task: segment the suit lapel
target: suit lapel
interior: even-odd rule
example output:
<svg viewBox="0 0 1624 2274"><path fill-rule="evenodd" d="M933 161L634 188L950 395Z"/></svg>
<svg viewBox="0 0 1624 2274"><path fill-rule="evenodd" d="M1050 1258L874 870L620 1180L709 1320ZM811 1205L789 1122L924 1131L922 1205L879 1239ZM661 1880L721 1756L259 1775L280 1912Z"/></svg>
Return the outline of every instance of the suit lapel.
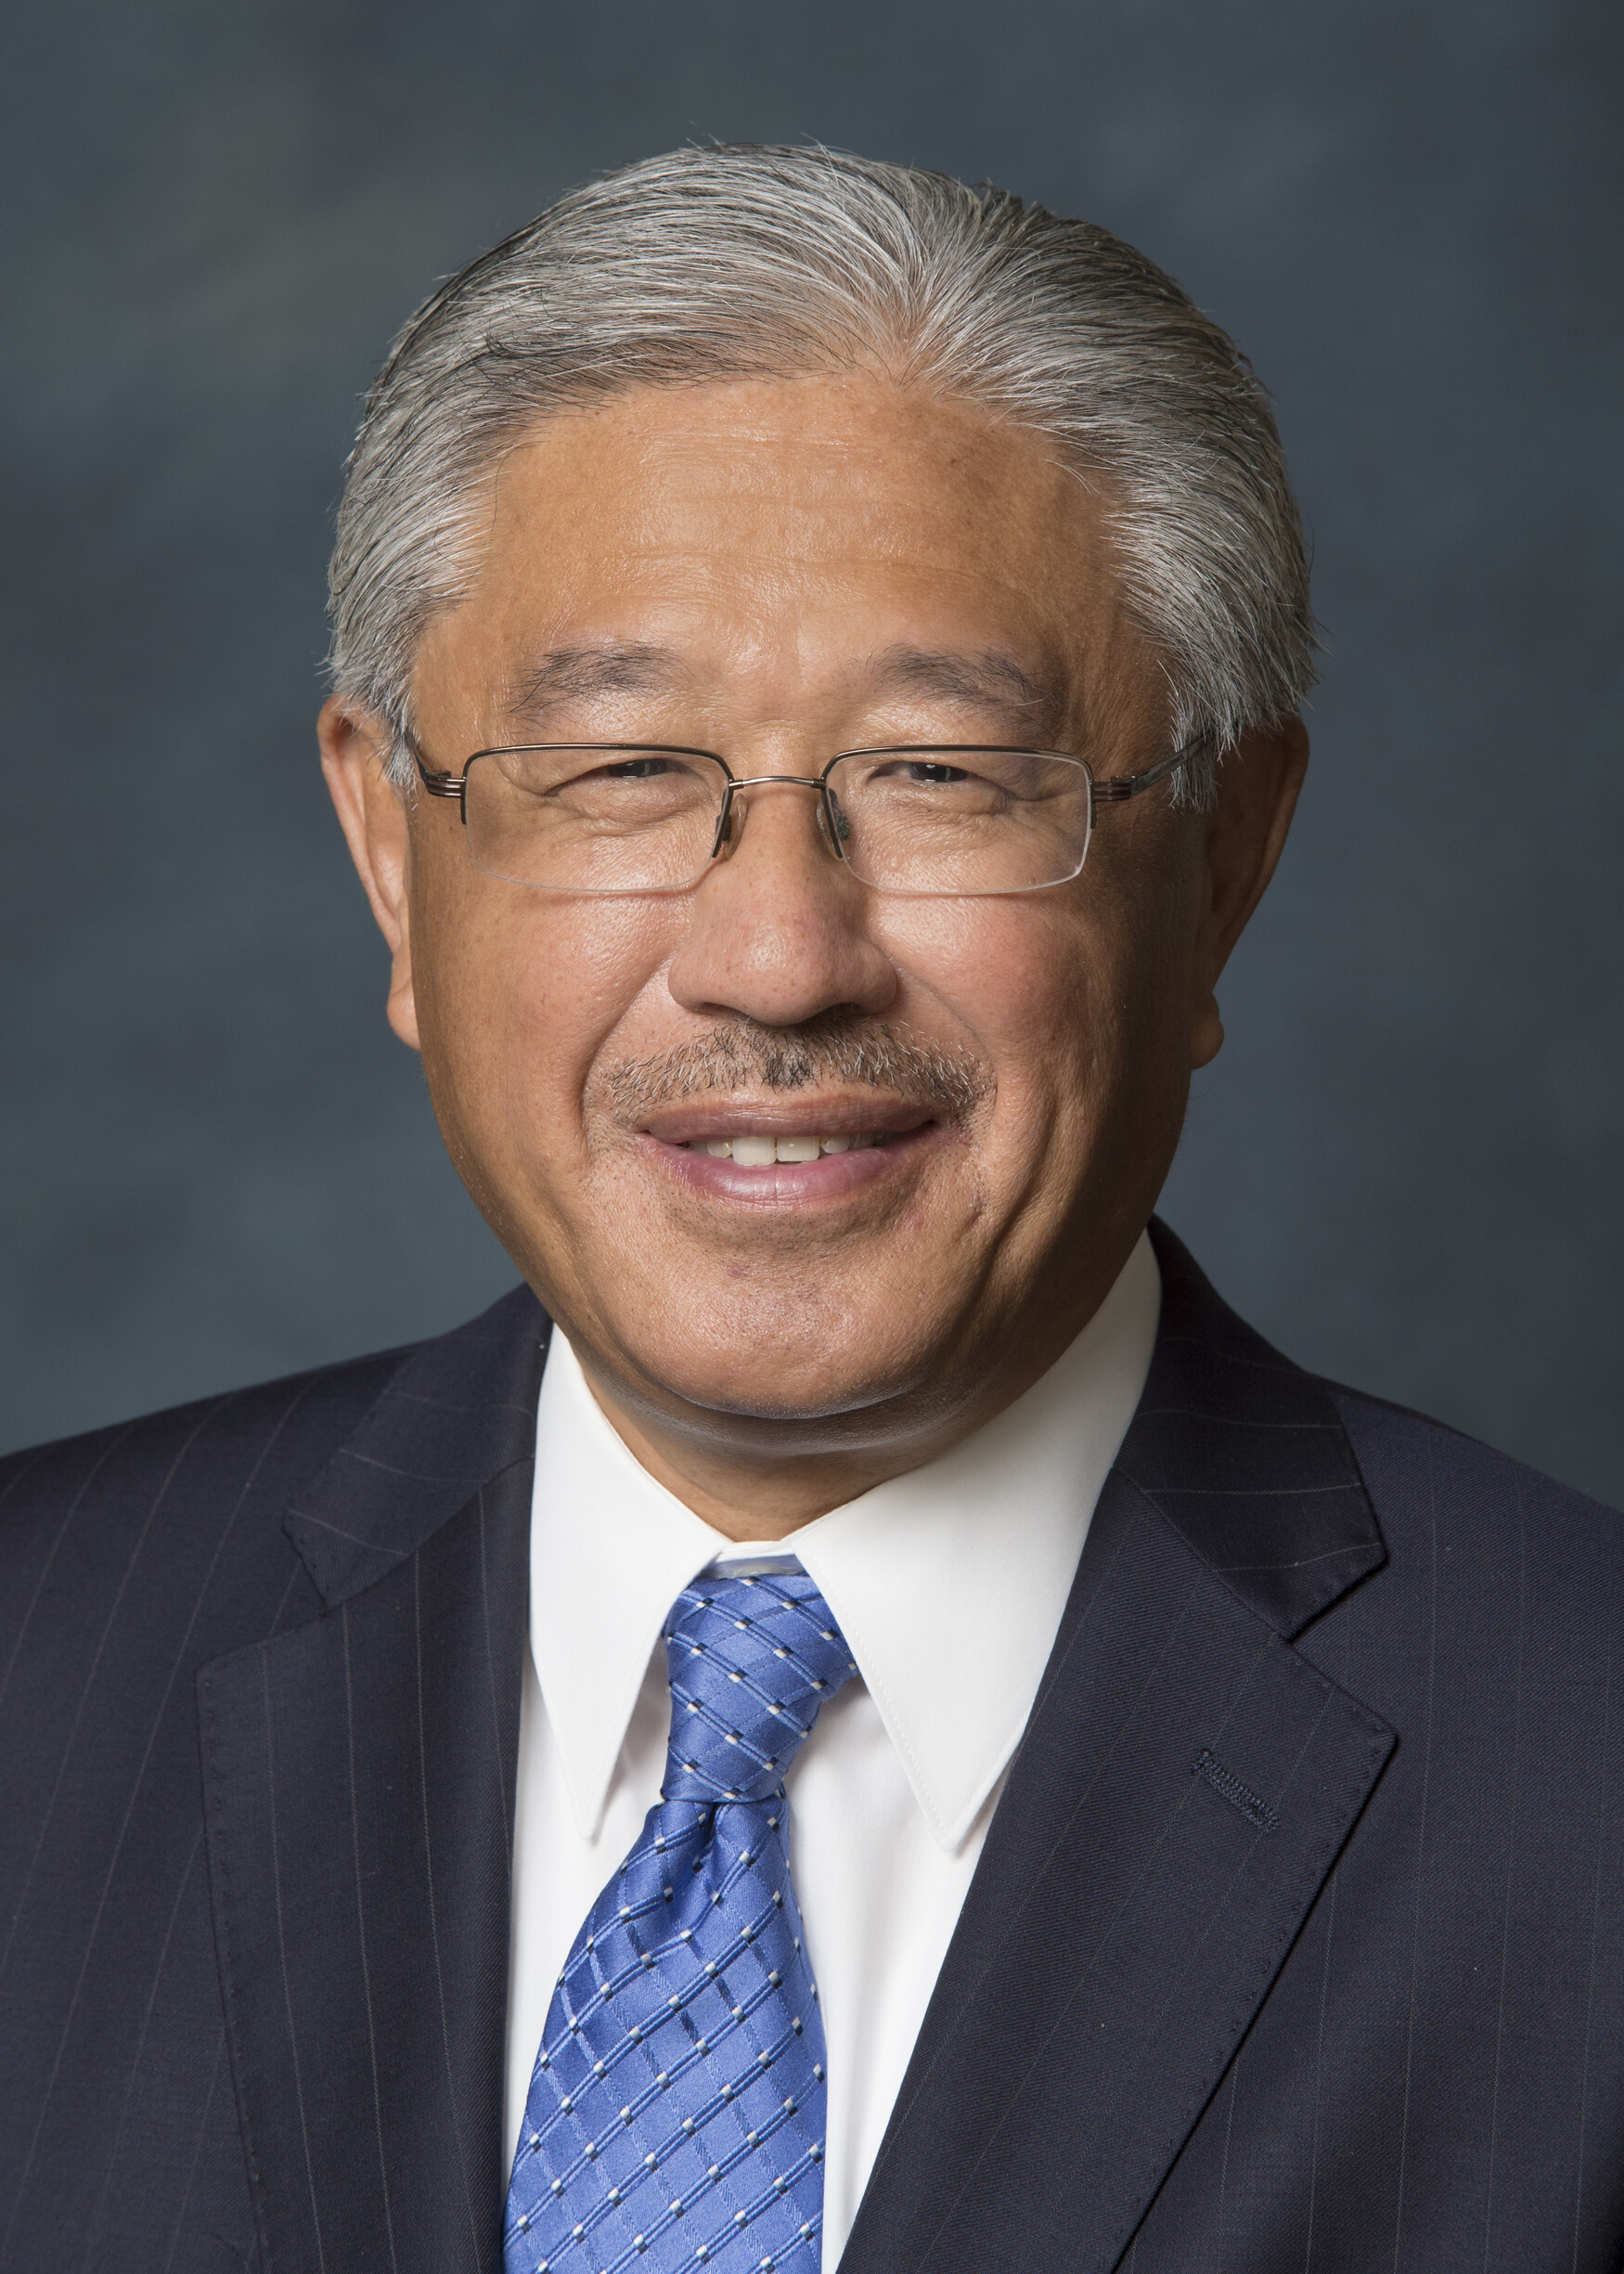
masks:
<svg viewBox="0 0 1624 2274"><path fill-rule="evenodd" d="M1180 1243L1157 1221L1151 1228L1164 1285L1161 1328L1143 1398L1115 1463L1165 1514L1199 1557L1287 1640L1385 1560L1386 1549L1347 1434L1325 1387L1272 1349L1221 1301Z"/></svg>
<svg viewBox="0 0 1624 2274"><path fill-rule="evenodd" d="M1381 1541L1339 1423L1322 1389L1249 1334L1159 1227L1164 1324L1145 1397L1102 1496L1055 1649L849 2244L842 2274L1115 2265L1256 2011L1391 1748L1391 1732L1290 1649L1290 1636L1383 1559ZM525 1623L532 1439L546 1321L522 1293L470 1328L414 1354L286 1524L329 1609L314 1623L208 1666L199 1679L216 1928L237 2087L264 2255L284 2274L376 2265L397 2274L493 2274L498 2263L511 1809Z"/></svg>
<svg viewBox="0 0 1624 2274"><path fill-rule="evenodd" d="M488 2274L499 2265L504 2151L501 2132L512 1806L526 1606L534 1420L546 1322L523 1295L406 1361L364 1425L287 1521L329 1608L316 1622L204 1667L199 1687L216 1934L238 2096L264 2258L283 2274L328 2274L365 2265L404 2274Z"/></svg>
<svg viewBox="0 0 1624 2274"><path fill-rule="evenodd" d="M285 1527L327 1606L330 1607L388 1572L458 1510L480 1484L533 1453L539 1383L550 1324L528 1288L519 1288L470 1324L409 1353L360 1426L287 1514Z"/></svg>
<svg viewBox="0 0 1624 2274"><path fill-rule="evenodd" d="M1162 1330L1144 1399L1097 1508L1071 1601L841 2267L844 2274L943 2274L957 2268L1114 2268L1261 2002L1395 1741L1390 1729L1290 1648L1289 1635L1384 1559L1380 1536L1336 1415L1321 1386L1272 1352L1219 1304L1178 1244L1155 1228L1165 1288Z"/></svg>

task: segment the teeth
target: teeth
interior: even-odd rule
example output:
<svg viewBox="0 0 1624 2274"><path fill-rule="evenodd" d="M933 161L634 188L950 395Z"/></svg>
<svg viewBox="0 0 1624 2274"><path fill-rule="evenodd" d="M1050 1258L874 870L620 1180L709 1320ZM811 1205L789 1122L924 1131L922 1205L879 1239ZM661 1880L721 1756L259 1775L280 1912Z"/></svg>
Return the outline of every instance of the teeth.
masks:
<svg viewBox="0 0 1624 2274"><path fill-rule="evenodd" d="M883 1141L878 1134L849 1135L787 1135L777 1138L757 1134L697 1141L691 1148L713 1157L731 1158L741 1166L764 1167L776 1163L809 1163L822 1155L831 1156L874 1147Z"/></svg>

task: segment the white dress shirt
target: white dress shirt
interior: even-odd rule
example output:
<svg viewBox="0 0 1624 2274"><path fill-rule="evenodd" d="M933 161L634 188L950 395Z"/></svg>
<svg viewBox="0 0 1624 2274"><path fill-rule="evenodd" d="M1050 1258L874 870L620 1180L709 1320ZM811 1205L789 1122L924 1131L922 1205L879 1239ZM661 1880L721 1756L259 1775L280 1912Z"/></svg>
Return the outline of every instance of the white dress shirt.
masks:
<svg viewBox="0 0 1624 2274"><path fill-rule="evenodd" d="M859 1672L823 1711L789 1774L791 1866L818 1987L829 2073L822 2269L831 2274L840 2257L1054 1638L1099 1492L1143 1389L1158 1324L1161 1281L1148 1240L1142 1237L1098 1313L1048 1373L1004 1413L939 1459L880 1485L777 1543L737 1545L707 1525L644 1470L597 1405L568 1341L555 1329L540 1390L531 1542L530 1650L521 1707L505 2118L512 2155L553 1988L579 1929L661 1793L670 1715L662 1628L674 1598L702 1572L797 1559L829 1601Z"/></svg>

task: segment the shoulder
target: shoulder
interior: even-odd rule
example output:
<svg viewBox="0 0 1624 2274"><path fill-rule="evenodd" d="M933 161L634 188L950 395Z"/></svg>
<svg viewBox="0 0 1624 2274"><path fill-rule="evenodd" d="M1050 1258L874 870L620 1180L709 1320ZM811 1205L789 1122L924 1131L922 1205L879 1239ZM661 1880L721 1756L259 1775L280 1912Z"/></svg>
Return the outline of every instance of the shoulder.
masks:
<svg viewBox="0 0 1624 2274"><path fill-rule="evenodd" d="M165 1668L185 1685L200 1659L262 1638L281 1622L309 1617L319 1605L283 1524L290 1505L372 1408L410 1352L386 1352L226 1394L14 1454L0 1463L0 1678L1 1720L14 1761L28 1748L18 1717L39 1738L70 1699L96 1699L99 1727L115 1695L130 1705Z"/></svg>
<svg viewBox="0 0 1624 2274"><path fill-rule="evenodd" d="M1522 1554L1557 1562L1578 1557L1593 1577L1624 1544L1624 1515L1446 1424L1371 1395L1326 1383L1390 1546L1396 1534L1438 1540L1520 1540Z"/></svg>
<svg viewBox="0 0 1624 2274"><path fill-rule="evenodd" d="M258 1628L264 1592L304 1591L285 1526L290 1511L344 1452L358 1445L380 1457L354 1462L344 1502L362 1500L374 1467L391 1503L409 1494L424 1470L448 1469L447 1449L466 1452L470 1474L496 1466L476 1423L482 1404L528 1393L533 1415L542 1315L530 1291L520 1287L473 1321L438 1337L242 1389L0 1459L0 1663L7 1632L92 1622L117 1607L122 1626L133 1595L173 1604L200 1589L211 1600L234 1593L250 1628Z"/></svg>
<svg viewBox="0 0 1624 2274"><path fill-rule="evenodd" d="M313 1617L321 1605L283 1524L291 1501L382 1392L403 1354L384 1353L180 1407L9 1456L0 1466L0 1756L6 1762L7 1820L0 1834L0 1881L23 1883L30 1847L54 1811L88 1839L116 1821L138 1790L163 1821L186 1819L197 1772L190 1685L199 1664Z"/></svg>
<svg viewBox="0 0 1624 2274"><path fill-rule="evenodd" d="M1215 1422L1222 1434L1174 1443L1164 1423L1154 1448L1138 1425L1128 1441L1153 1475L1167 1466L1170 1452L1211 1472L1205 1480L1219 1501L1241 1486L1277 1499L1295 1493L1298 1553L1308 1544L1308 1502L1353 1491L1369 1503L1392 1565L1412 1568L1416 1553L1515 1544L1519 1557L1592 1572L1624 1544L1624 1516L1437 1420L1306 1371L1270 1344L1221 1300L1177 1237L1155 1220L1150 1230L1164 1284L1161 1328L1141 1417L1177 1415L1184 1424ZM1184 1475L1179 1480L1193 1490L1202 1479ZM1325 1449L1334 1444L1347 1449L1333 1459Z"/></svg>
<svg viewBox="0 0 1624 2274"><path fill-rule="evenodd" d="M86 1544L97 1534L126 1535L152 1520L164 1506L182 1507L201 1499L215 1506L258 1486L297 1488L296 1479L318 1466L355 1428L416 1345L256 1385L12 1454L0 1460L0 1570L14 1563L38 1525L72 1526Z"/></svg>
<svg viewBox="0 0 1624 2274"><path fill-rule="evenodd" d="M1518 1805L1548 1825L1552 1841L1567 1841L1583 1812L1573 1791L1618 1747L1618 1717L1610 1700L1614 1668L1624 1664L1624 1516L1445 1425L1359 1393L1328 1386L1378 1524L1386 1555L1379 1568L1301 1638L1298 1647L1421 1749L1439 1775L1436 1738L1480 1767L1528 1752L1564 1765ZM1463 1789L1455 1796L1464 1823L1476 1806Z"/></svg>

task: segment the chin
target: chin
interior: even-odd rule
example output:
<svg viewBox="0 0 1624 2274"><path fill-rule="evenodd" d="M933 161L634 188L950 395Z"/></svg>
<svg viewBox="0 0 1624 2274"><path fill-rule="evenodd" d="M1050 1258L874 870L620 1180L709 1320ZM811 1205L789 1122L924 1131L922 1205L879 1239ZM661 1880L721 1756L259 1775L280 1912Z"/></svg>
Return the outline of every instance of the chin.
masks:
<svg viewBox="0 0 1624 2274"><path fill-rule="evenodd" d="M849 1338L832 1345L824 1334L791 1339L780 1333L770 1352L719 1333L707 1336L700 1323L677 1343L649 1336L631 1320L628 1332L614 1338L638 1376L653 1390L708 1415L724 1415L787 1430L799 1452L817 1449L806 1434L821 1423L836 1423L916 1392L931 1373L923 1352L898 1350L893 1338L881 1337L870 1350ZM831 1445L844 1441L846 1432L839 1429L826 1441Z"/></svg>

